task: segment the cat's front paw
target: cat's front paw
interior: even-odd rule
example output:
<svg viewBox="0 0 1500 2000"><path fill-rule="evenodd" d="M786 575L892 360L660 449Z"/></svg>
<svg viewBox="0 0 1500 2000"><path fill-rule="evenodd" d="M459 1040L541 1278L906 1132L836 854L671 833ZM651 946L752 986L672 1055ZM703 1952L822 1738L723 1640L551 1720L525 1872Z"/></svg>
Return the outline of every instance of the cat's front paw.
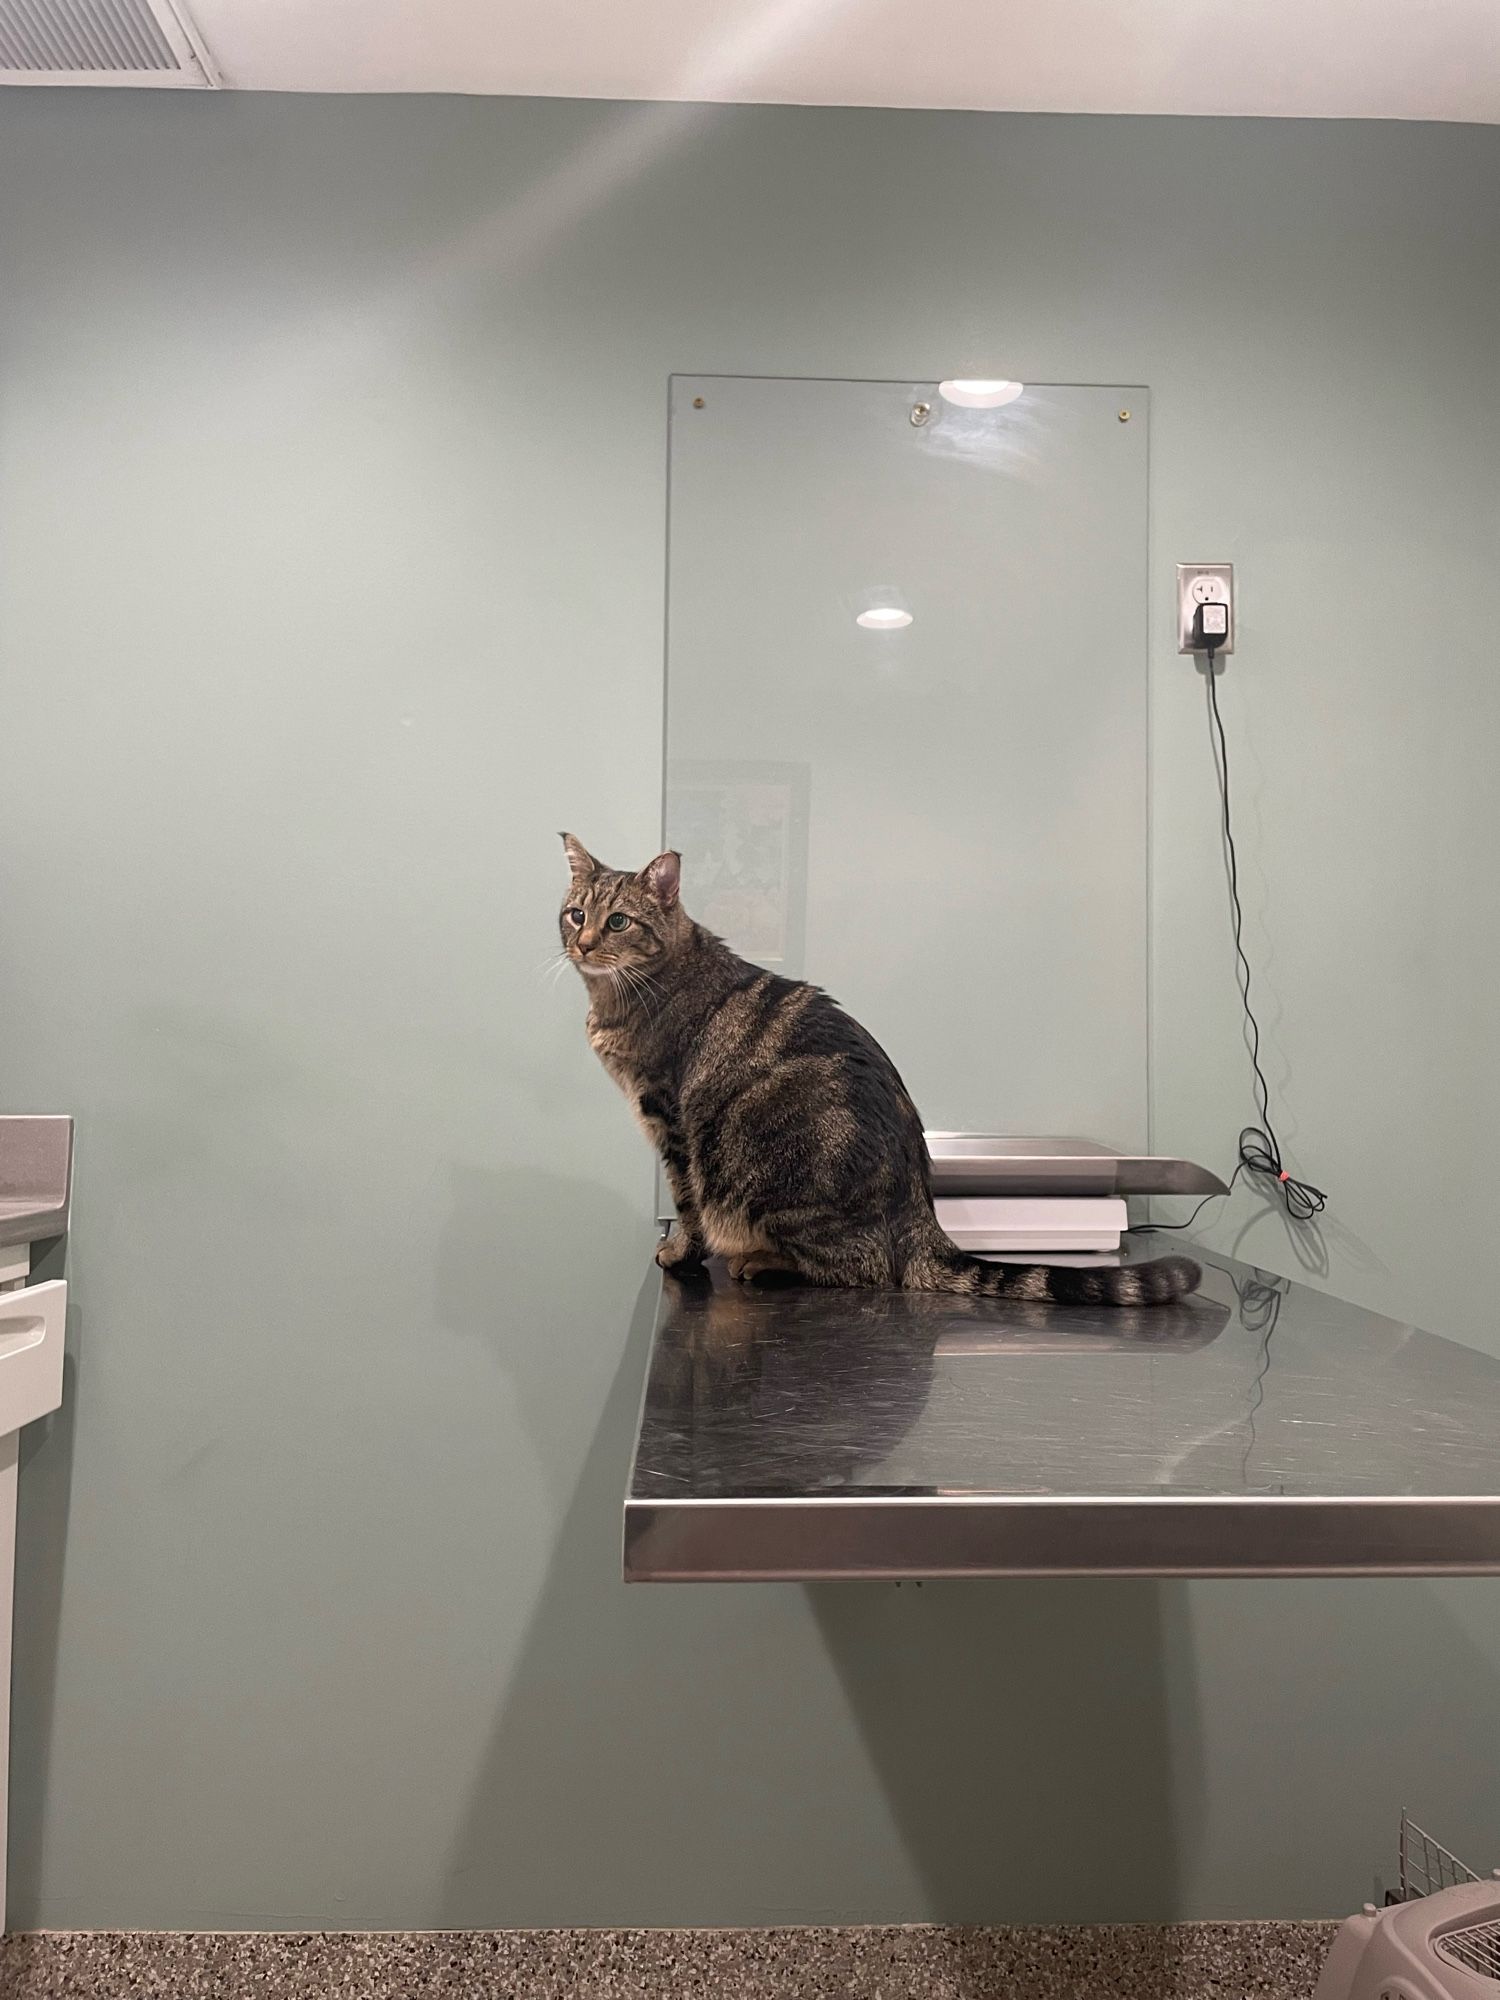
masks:
<svg viewBox="0 0 1500 2000"><path fill-rule="evenodd" d="M700 1240L675 1227L656 1248L655 1262L665 1270L684 1273L702 1268L707 1254L706 1247Z"/></svg>

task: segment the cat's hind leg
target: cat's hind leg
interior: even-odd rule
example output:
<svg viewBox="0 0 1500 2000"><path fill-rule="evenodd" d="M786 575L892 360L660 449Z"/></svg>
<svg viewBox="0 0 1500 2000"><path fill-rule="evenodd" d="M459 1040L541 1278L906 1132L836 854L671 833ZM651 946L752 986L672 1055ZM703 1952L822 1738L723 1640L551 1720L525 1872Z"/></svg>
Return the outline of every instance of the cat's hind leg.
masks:
<svg viewBox="0 0 1500 2000"><path fill-rule="evenodd" d="M739 1258L743 1276L749 1281L774 1281L777 1274L793 1274L802 1283L826 1287L885 1288L895 1283L889 1231L883 1220L872 1218L851 1219L822 1209L800 1208L766 1216L758 1225L771 1248Z"/></svg>
<svg viewBox="0 0 1500 2000"><path fill-rule="evenodd" d="M742 1256L735 1256L727 1259L727 1267L731 1278L738 1282L750 1283L795 1282L803 1279L803 1274L794 1261L780 1252L772 1250L757 1250Z"/></svg>

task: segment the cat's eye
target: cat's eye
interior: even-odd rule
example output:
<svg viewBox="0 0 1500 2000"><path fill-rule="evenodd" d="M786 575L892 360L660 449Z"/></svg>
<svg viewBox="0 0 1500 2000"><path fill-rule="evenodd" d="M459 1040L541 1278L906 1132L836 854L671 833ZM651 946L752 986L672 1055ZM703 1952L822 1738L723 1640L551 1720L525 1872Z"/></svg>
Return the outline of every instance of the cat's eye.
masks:
<svg viewBox="0 0 1500 2000"><path fill-rule="evenodd" d="M616 911L609 915L606 921L606 929L615 932L622 931L629 926L630 920L629 916L622 912Z"/></svg>
<svg viewBox="0 0 1500 2000"><path fill-rule="evenodd" d="M582 908L574 906L566 911L567 920L575 927L581 927L585 920L585 914Z"/></svg>

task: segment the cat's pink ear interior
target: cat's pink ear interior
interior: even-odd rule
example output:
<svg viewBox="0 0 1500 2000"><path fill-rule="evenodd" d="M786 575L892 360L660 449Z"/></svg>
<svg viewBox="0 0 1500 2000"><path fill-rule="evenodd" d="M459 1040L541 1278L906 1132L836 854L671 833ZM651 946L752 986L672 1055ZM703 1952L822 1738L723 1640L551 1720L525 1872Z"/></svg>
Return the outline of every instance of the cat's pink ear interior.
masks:
<svg viewBox="0 0 1500 2000"><path fill-rule="evenodd" d="M641 878L648 890L663 907L669 909L677 903L680 885L681 856L677 851L668 851L654 858L641 872Z"/></svg>
<svg viewBox="0 0 1500 2000"><path fill-rule="evenodd" d="M572 874L575 879L589 876L596 872L597 864L594 859L576 838L571 833L563 832L561 837Z"/></svg>

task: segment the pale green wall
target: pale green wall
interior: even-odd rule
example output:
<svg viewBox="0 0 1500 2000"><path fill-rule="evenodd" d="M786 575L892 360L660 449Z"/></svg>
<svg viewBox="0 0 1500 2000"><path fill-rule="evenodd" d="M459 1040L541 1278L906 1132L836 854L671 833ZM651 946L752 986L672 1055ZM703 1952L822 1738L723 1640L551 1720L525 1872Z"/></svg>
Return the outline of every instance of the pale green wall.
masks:
<svg viewBox="0 0 1500 2000"><path fill-rule="evenodd" d="M1296 1914L1356 1905L1407 1801L1478 1862L1500 1861L1500 1594L1491 1583L623 1590L617 1509L637 1383L623 1353L650 1237L651 1177L638 1137L580 1041L578 995L541 982L564 824L610 855L644 853L658 823L664 378L671 369L1145 381L1154 393L1157 1137L1221 1159L1245 1109L1199 684L1170 652L1170 562L1229 555L1241 566L1243 648L1228 677L1255 948L1288 1131L1334 1192L1330 1283L1453 1333L1494 1342L1496 672L1475 623L1495 611L1500 134L1493 130L619 108L507 102L8 95L0 105L0 1104L79 1114L73 1367L65 1416L26 1447L13 1815L15 1921L59 1925L402 1925ZM1246 1247L1289 1269L1282 1232L1258 1223Z"/></svg>

